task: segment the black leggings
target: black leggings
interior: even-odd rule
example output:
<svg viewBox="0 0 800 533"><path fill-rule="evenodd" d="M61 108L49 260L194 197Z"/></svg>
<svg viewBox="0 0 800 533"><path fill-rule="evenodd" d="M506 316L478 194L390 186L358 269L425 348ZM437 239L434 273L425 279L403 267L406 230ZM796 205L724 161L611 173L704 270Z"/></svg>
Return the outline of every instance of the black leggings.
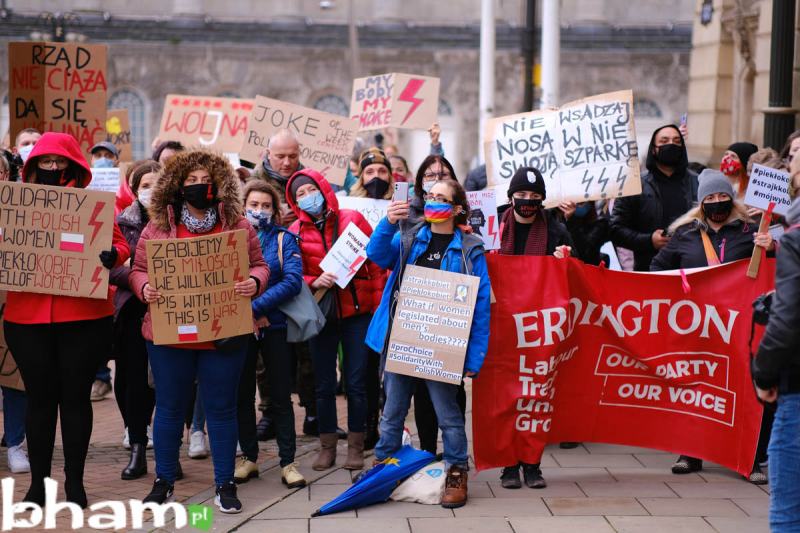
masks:
<svg viewBox="0 0 800 533"><path fill-rule="evenodd" d="M62 439L64 451L66 480L69 485L82 484L85 463L92 430L93 414L90 398L91 387L99 364L111 352L112 316L99 319L48 324L18 324L5 321L4 328L7 343L17 363L25 385L28 401L26 417L26 430L31 470L31 485L37 489L42 487L44 478L51 476L51 464L55 440L57 418L60 410Z"/></svg>
<svg viewBox="0 0 800 533"><path fill-rule="evenodd" d="M155 400L154 390L148 386L148 355L141 331L142 319L147 308L135 298L131 298L120 311L115 324L114 338L116 359L116 368L114 388L116 400L125 425L128 429L130 444L147 444L146 427L151 423Z"/></svg>
<svg viewBox="0 0 800 533"><path fill-rule="evenodd" d="M424 379L417 379L416 388L414 394L414 413L421 449L436 455L439 429L438 421L428 389ZM457 401L463 417L466 410L466 395L463 380L457 391Z"/></svg>

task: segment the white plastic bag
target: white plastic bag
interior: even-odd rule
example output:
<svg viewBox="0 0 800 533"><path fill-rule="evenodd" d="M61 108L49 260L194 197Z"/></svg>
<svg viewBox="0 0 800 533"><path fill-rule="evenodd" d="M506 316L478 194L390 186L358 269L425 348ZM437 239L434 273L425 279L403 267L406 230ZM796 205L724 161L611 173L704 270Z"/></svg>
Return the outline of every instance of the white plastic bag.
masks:
<svg viewBox="0 0 800 533"><path fill-rule="evenodd" d="M442 461L431 463L418 471L413 475L407 479L395 489L390 498L395 501L400 501L436 505L440 504L442 497L446 476L445 463Z"/></svg>

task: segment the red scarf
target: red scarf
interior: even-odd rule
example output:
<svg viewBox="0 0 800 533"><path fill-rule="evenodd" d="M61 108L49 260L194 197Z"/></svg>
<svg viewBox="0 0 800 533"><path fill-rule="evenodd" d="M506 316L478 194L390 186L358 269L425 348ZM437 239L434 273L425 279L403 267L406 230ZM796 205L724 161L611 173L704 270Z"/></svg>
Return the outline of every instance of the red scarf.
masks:
<svg viewBox="0 0 800 533"><path fill-rule="evenodd" d="M540 208L537 213L530 228L525 246L524 255L543 256L547 254L547 224L545 217L544 210ZM501 246L500 253L506 255L514 255L515 245L515 229L516 221L513 211L513 205L507 209L503 215L501 223Z"/></svg>

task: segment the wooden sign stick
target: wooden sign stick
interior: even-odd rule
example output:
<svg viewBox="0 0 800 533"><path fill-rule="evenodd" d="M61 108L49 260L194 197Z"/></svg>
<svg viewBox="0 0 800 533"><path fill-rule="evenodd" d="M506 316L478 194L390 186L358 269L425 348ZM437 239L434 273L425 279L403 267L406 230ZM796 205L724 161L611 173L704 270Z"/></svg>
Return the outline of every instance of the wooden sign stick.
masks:
<svg viewBox="0 0 800 533"><path fill-rule="evenodd" d="M762 258L766 252L766 250L758 246L754 246L750 262L747 273L747 276L753 279L757 278ZM764 233L768 231L772 216L773 209L775 208L775 202L770 202L770 203L766 212L762 218L759 225L758 233Z"/></svg>

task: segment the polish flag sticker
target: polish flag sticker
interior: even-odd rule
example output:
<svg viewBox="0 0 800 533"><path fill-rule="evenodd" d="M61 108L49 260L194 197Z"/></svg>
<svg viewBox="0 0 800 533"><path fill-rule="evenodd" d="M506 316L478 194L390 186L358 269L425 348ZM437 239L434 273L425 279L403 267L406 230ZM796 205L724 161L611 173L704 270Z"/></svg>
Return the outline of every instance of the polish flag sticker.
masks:
<svg viewBox="0 0 800 533"><path fill-rule="evenodd" d="M178 328L178 338L179 342L186 342L197 341L198 337L198 329L196 325L179 325Z"/></svg>
<svg viewBox="0 0 800 533"><path fill-rule="evenodd" d="M62 232L61 235L60 245L59 249L62 251L77 252L84 252L84 234L79 234Z"/></svg>

